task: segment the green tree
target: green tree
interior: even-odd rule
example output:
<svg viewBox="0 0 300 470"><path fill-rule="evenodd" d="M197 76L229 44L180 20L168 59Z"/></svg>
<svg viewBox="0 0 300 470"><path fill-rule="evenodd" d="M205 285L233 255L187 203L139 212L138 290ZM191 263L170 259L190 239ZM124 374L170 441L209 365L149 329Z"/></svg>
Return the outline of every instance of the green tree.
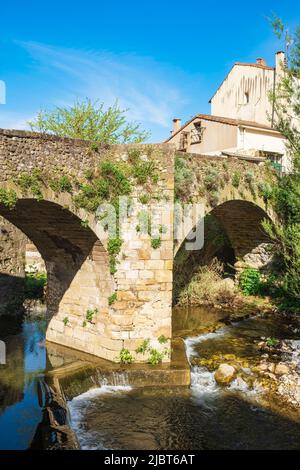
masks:
<svg viewBox="0 0 300 470"><path fill-rule="evenodd" d="M120 109L117 102L113 105L107 108L104 107L104 103L92 102L89 98L82 101L78 100L70 107L56 107L52 110L48 111L41 110L38 114L35 120L27 122L32 130L43 133L48 133L63 137L75 138L80 139L111 144L126 143L139 143L148 138L149 133L141 130L139 123L127 122L126 115L127 110Z"/></svg>
<svg viewBox="0 0 300 470"><path fill-rule="evenodd" d="M291 171L287 174L277 176L277 182L273 184L271 200L278 218L278 223L272 227L270 223L264 222L265 228L275 243L277 253L280 253L282 269L282 284L286 297L295 300L298 309L300 305L300 131L300 26L291 36L279 18L273 18L272 25L277 36L284 39L289 56L289 68L283 63L283 75L271 96L274 109L274 127L286 138L287 148L291 161Z"/></svg>

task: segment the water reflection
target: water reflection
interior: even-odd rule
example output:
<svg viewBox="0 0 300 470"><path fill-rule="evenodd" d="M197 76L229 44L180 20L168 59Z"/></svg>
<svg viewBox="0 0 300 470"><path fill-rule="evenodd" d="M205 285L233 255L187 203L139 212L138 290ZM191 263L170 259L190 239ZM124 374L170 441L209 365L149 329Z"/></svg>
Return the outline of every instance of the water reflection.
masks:
<svg viewBox="0 0 300 470"><path fill-rule="evenodd" d="M215 326L218 322L223 320L227 318L229 314L226 310L220 309L216 309L204 307L173 307L172 321L172 325L173 335L182 337L188 335L192 333L195 335L202 332L211 327Z"/></svg>
<svg viewBox="0 0 300 470"><path fill-rule="evenodd" d="M44 343L45 322L36 322L28 321L23 324L21 331L13 331L14 334L8 334L9 329L4 323L1 329L1 339L5 341L7 350L7 361L6 365L0 365L0 449L26 449L29 447L37 426L42 417L42 413L41 404L38 399L38 386L39 380L43 379L43 375L46 363L46 353Z"/></svg>

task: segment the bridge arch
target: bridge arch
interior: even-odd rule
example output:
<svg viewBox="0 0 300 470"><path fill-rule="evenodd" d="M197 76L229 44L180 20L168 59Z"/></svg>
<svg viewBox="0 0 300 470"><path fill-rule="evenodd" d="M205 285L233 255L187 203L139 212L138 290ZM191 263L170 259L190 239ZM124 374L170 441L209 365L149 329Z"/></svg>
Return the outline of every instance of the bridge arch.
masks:
<svg viewBox="0 0 300 470"><path fill-rule="evenodd" d="M270 239L264 230L262 224L263 220L268 220L272 222L272 215L265 204L255 202L241 199L231 199L222 202L214 208L208 207L203 218L197 224L204 223L204 244L200 250L193 250L187 251L185 246L186 238L175 247L174 260L174 283L173 302L176 302L179 293L189 282L200 266L208 265L215 258L231 266L235 265L237 271L239 271L241 265L259 268L265 267L270 261L270 256L266 250L266 245L270 243ZM195 232L195 226L192 231Z"/></svg>
<svg viewBox="0 0 300 470"><path fill-rule="evenodd" d="M32 198L19 198L12 210L0 204L0 215L19 229L33 242L38 249L45 263L48 278L47 287L47 316L48 322L47 339L62 344L98 355L97 346L101 347L101 333L104 338L108 314L108 298L114 291L115 283L109 269L109 257L106 249L92 228L70 210L57 201L43 199L39 201ZM93 320L89 322L86 318L88 310L95 312Z"/></svg>

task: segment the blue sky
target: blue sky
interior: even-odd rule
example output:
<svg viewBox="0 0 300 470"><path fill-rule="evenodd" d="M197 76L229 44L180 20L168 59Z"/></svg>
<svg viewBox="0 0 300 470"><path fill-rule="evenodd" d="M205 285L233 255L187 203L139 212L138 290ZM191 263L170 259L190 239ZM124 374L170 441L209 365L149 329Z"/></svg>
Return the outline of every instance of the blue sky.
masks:
<svg viewBox="0 0 300 470"><path fill-rule="evenodd" d="M25 129L28 120L34 118L39 109L51 108L56 105L69 105L77 98L99 99L109 106L118 98L121 107L129 108L128 119L141 122L143 128L152 131L150 141L156 142L168 137L173 116L186 120L198 113L210 113L208 101L235 61L254 62L257 57L264 57L271 66L274 62L274 53L283 46L274 36L266 18L274 11L291 29L300 24L300 9L298 1L287 0L217 1L201 1L193 2L154 0L150 2L128 0L71 2L54 0L48 1L24 1L1 2L0 60L0 79L5 81L7 90L5 105L0 105L0 127Z"/></svg>

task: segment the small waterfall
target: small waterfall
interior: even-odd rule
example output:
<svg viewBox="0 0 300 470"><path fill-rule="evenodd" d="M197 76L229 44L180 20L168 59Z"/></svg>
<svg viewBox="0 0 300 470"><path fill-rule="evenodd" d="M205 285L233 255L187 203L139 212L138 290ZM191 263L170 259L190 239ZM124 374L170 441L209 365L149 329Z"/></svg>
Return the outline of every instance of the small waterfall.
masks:
<svg viewBox="0 0 300 470"><path fill-rule="evenodd" d="M213 393L218 391L218 387L215 381L214 377L214 373L209 371L203 367L196 366L192 366L191 371L191 387L193 392L197 394Z"/></svg>
<svg viewBox="0 0 300 470"><path fill-rule="evenodd" d="M105 372L98 370L95 376L93 376L93 380L95 383L95 385L99 385L101 387L107 386L120 387L127 387L131 384L129 384L129 380L128 373L124 371L120 372L121 371L115 371L103 373Z"/></svg>
<svg viewBox="0 0 300 470"><path fill-rule="evenodd" d="M204 367L197 366L191 364L191 359L197 355L195 348L199 343L208 339L223 335L227 328L228 327L224 327L215 332L205 334L195 337L189 337L185 339L185 344L187 357L190 364L191 370L191 387L192 391L198 395L201 394L216 393L219 389L214 378L214 373L209 371Z"/></svg>

